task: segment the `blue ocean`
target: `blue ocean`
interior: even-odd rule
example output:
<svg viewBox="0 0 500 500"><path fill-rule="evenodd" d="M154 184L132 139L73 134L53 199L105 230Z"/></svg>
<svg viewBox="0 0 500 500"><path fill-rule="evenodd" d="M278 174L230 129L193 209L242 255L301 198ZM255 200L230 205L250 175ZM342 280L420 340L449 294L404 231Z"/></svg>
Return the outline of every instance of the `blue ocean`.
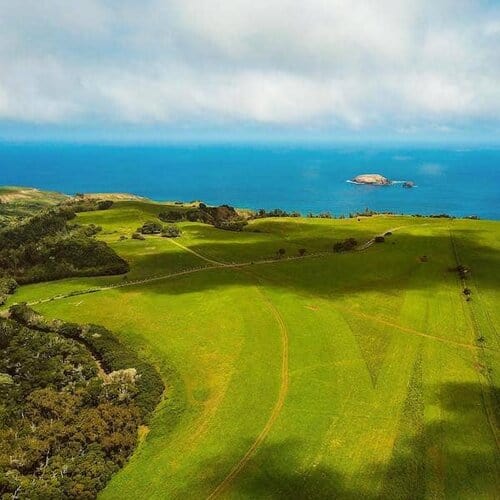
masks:
<svg viewBox="0 0 500 500"><path fill-rule="evenodd" d="M430 214L445 213L456 216L476 215L482 218L500 219L500 149L455 149L366 147L356 146L346 147L263 145L225 145L127 146L51 144L1 144L0 149L0 185L28 186L68 193L83 192L129 192L159 200L202 200L211 204L227 203L238 207L295 210L304 214L326 212L338 215L368 209L413 214ZM417 186L406 190L400 183L384 187L349 184L347 180L362 173L378 173L397 181L412 180Z"/></svg>

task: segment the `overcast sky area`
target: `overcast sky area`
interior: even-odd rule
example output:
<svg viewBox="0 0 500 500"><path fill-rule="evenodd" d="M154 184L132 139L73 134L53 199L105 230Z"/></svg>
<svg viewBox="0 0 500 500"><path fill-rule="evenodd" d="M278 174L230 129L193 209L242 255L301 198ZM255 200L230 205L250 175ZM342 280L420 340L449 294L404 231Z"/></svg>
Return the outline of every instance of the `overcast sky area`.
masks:
<svg viewBox="0 0 500 500"><path fill-rule="evenodd" d="M500 141L500 1L425 0L84 0L0 0L0 139L40 137L172 139L181 137L206 138L298 138L411 140L415 139Z"/></svg>

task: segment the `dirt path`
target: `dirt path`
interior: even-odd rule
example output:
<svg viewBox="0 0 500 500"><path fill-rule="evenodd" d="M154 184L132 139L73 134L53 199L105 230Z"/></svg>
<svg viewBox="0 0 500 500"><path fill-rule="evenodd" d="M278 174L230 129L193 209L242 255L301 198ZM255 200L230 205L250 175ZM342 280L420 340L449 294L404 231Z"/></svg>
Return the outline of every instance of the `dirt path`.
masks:
<svg viewBox="0 0 500 500"><path fill-rule="evenodd" d="M209 258L190 248L180 243L173 238L169 238L169 241L177 246L182 249L196 256L205 261L218 266L225 266L228 264L221 262L217 261Z"/></svg>
<svg viewBox="0 0 500 500"><path fill-rule="evenodd" d="M158 276L154 276L137 280L123 282L121 283L95 287L80 291L63 294L33 301L28 303L29 306L37 305L55 300L59 300L76 296L114 289L146 284L157 281L165 280L176 277L186 275L217 268L240 268L257 265L274 264L281 262L288 262L326 256L332 254L329 252L320 252L308 254L301 256L289 257L278 259L274 258L240 263L227 263L214 260L207 257L200 253L189 248L173 239L169 239L172 243L186 251L211 264L210 266L203 266ZM374 245L375 237L355 249L355 251L363 251ZM401 226L384 232L383 234L389 231L393 232L407 226Z"/></svg>
<svg viewBox="0 0 500 500"><path fill-rule="evenodd" d="M259 287L260 292L268 306L272 312L279 326L282 344L282 353L281 382L277 399L270 416L262 430L240 461L235 465L224 479L206 499L211 500L219 497L227 489L256 453L258 449L265 440L272 428L282 410L288 390L289 384L289 351L288 347L289 341L287 327L280 313L276 307Z"/></svg>
<svg viewBox="0 0 500 500"><path fill-rule="evenodd" d="M379 236L384 236L389 232L393 233L394 232L399 230L405 227L409 227L406 225L404 226L400 226L390 229L389 229L378 235L376 235L372 238L360 246L355 249L355 251L362 251L367 249L372 246L375 242L375 239Z"/></svg>

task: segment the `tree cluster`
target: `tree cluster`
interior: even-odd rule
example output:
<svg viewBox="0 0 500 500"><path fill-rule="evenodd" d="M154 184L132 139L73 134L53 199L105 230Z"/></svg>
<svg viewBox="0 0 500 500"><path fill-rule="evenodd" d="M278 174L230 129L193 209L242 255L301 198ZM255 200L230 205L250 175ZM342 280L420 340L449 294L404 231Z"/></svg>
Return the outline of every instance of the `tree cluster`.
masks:
<svg viewBox="0 0 500 500"><path fill-rule="evenodd" d="M189 208L169 209L162 212L158 215L160 220L171 223L183 221L198 222L209 224L220 229L235 231L240 231L247 225L247 221L239 215L235 209L228 205L222 205L214 207L210 207L203 203L199 203L198 208Z"/></svg>
<svg viewBox="0 0 500 500"><path fill-rule="evenodd" d="M0 498L36 499L55 498L93 499L105 485L113 473L123 466L136 445L138 426L146 422L159 401L163 390L163 382L153 366L138 359L135 353L119 342L112 333L101 327L46 320L24 304L10 308L11 319L0 319Z"/></svg>
<svg viewBox="0 0 500 500"><path fill-rule="evenodd" d="M57 333L65 338L75 340L83 344L99 362L105 371L109 372L126 369L132 367L136 370L138 375L136 383L139 392L136 398L136 403L143 418L147 420L158 403L163 391L163 384L160 376L153 366L139 358L135 352L126 346L111 332L102 326L94 325L79 325L75 323L62 322L58 320L48 321L25 304L13 305L9 310L11 318L26 327L40 331Z"/></svg>
<svg viewBox="0 0 500 500"><path fill-rule="evenodd" d="M131 365L125 370L103 373L87 349L79 342L56 332L28 328L13 320L0 319L0 462L0 497L24 499L41 498L61 498L88 499L95 498L114 472L123 466L136 444L138 427L143 420L138 402L140 393L138 371Z"/></svg>
<svg viewBox="0 0 500 500"><path fill-rule="evenodd" d="M178 226L174 224L170 224L164 225L157 221L147 221L139 228L137 230L132 236L133 239L144 239L143 235L160 235L164 237L171 238L179 237L181 234L181 230Z"/></svg>
<svg viewBox="0 0 500 500"><path fill-rule="evenodd" d="M114 203L112 200L102 200L91 197L88 197L81 193L77 193L74 197L67 200L61 203L60 206L67 207L71 209L74 213L103 210L106 210L112 207Z"/></svg>
<svg viewBox="0 0 500 500"><path fill-rule="evenodd" d="M288 212L278 208L267 211L264 209L260 209L253 214L252 218L255 219L264 218L287 217L299 217L302 215L298 212Z"/></svg>
<svg viewBox="0 0 500 500"><path fill-rule="evenodd" d="M22 221L10 225L0 231L0 277L11 277L20 283L26 283L59 279L64 277L120 274L128 271L128 264L111 249L106 243L96 240L92 237L100 231L100 227L94 225L84 226L70 223L75 216L74 212L66 207L57 207L42 211Z"/></svg>

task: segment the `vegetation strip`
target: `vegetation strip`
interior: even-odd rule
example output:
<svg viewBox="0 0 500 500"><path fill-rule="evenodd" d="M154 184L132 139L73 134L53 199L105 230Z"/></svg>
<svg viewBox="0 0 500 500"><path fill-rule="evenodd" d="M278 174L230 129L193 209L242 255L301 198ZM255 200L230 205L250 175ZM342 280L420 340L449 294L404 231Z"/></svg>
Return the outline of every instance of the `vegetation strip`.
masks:
<svg viewBox="0 0 500 500"><path fill-rule="evenodd" d="M500 450L500 438L498 434L498 428L495 409L490 408L490 396L487 392L481 373L477 371L477 376L481 390L483 407L490 428L496 444L497 450ZM462 307L465 313L468 309L468 317L470 318L472 329L476 339L483 339L481 330L479 326L472 307L466 308L467 304L462 301ZM451 227L449 227L449 234L457 269L462 265L461 261ZM491 397L496 398L497 396L490 380L488 380L489 368L487 365L486 370L487 374L485 378L488 382L488 388L492 393ZM479 345L476 351L476 358L479 366L482 365L478 353L485 350L485 345ZM467 290L465 277L459 276L458 280L463 291ZM494 404L499 404L496 400Z"/></svg>

